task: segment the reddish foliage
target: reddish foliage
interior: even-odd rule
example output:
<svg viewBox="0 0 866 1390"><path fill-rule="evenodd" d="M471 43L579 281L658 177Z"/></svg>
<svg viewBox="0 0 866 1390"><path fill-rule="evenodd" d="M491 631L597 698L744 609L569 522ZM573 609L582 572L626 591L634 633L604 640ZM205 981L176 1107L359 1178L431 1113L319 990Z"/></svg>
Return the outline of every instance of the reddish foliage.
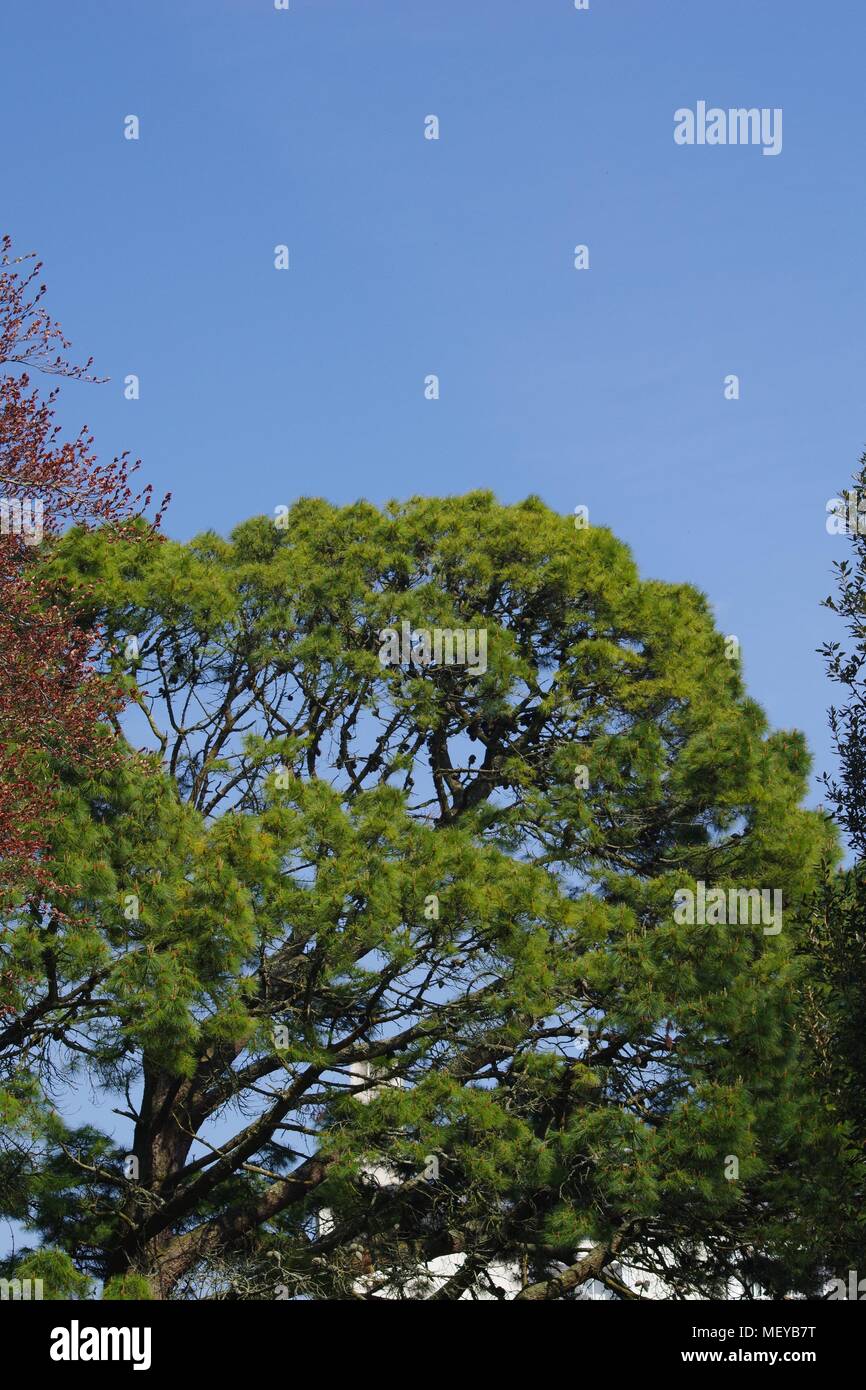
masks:
<svg viewBox="0 0 866 1390"><path fill-rule="evenodd" d="M70 525L108 525L121 534L125 525L146 512L151 500L150 486L134 496L128 478L139 467L124 455L105 466L98 462L86 427L72 440L63 439L55 418L56 387L43 398L31 382L31 372L91 381L90 362L78 367L65 360L69 342L41 304L46 290L38 281L41 265L30 256L14 258L8 236L0 242L0 499L6 503L0 521L0 885L0 890L24 871L44 887L48 877L39 863L39 851L50 819L51 791L43 755L61 752L76 759L105 760L111 746L94 737L97 723L119 707L119 692L96 674L93 663L99 652L100 633L78 628L56 587L50 590L40 572L34 517L41 516L40 530L50 537Z"/></svg>

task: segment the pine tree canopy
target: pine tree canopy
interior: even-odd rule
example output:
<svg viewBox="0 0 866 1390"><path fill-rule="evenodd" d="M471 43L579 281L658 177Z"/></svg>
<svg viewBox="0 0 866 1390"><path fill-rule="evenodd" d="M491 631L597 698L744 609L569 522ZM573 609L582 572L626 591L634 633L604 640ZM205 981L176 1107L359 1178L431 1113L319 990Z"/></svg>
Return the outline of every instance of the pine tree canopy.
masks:
<svg viewBox="0 0 866 1390"><path fill-rule="evenodd" d="M673 1289L813 1288L820 1272L802 1192L832 1200L832 1161L806 1085L796 1026L803 940L819 862L837 854L825 816L803 808L810 759L800 734L774 731L745 689L739 660L695 588L641 579L627 548L605 529L577 526L533 498L511 507L479 493L376 507L303 499L276 520L254 517L231 534L144 546L79 530L54 543L50 563L74 588L83 624L101 622L131 703L113 733L129 750L99 773L62 766L49 860L57 890L36 907L22 894L2 915L1 1094L8 1139L0 1160L2 1206L39 1234L42 1260L65 1289L88 1277L114 1297L457 1297L498 1262L522 1267L525 1299L567 1296L590 1277L611 1281L618 1258L662 1276ZM763 890L782 895L781 927L674 913L681 890L717 901ZM69 1087L92 1093L111 1120L74 1125ZM473 639L476 662L443 659L435 632ZM459 1254L446 1281L430 1276L431 1260Z"/></svg>

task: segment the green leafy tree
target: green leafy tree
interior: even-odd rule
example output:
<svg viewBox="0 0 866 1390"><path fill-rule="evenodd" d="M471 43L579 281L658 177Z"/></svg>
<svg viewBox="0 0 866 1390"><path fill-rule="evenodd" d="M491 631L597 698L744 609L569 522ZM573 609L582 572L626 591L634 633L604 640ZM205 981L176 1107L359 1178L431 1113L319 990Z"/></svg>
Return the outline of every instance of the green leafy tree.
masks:
<svg viewBox="0 0 866 1390"><path fill-rule="evenodd" d="M828 805L850 848L850 861L842 870L826 867L804 950L806 969L802 1023L811 1048L813 1085L820 1097L825 1119L843 1150L844 1173L831 1202L815 1212L815 1220L822 1230L829 1276L845 1280L848 1269L866 1271L866 1032L866 753L866 525L863 508L866 497L866 454L862 456L850 488L843 492L835 525L847 534L844 557L834 561L835 590L823 604L842 621L848 642L828 641L821 648L828 676L842 698L829 708L829 724L839 772L824 775Z"/></svg>
<svg viewBox="0 0 866 1390"><path fill-rule="evenodd" d="M129 745L148 744L154 767L135 756L99 777L65 767L53 875L75 891L7 920L0 947L17 995L0 1041L10 1093L88 1080L122 1116L114 1138L91 1126L47 1135L19 1198L41 1240L112 1291L147 1286L153 1297L453 1297L487 1287L497 1261L519 1269L523 1299L570 1297L593 1277L622 1293L620 1261L662 1275L672 1290L813 1286L820 1259L797 1212L801 1169L815 1160L795 1024L799 998L797 956L819 859L834 852L825 818L802 808L809 759L800 735L770 732L700 594L690 587L640 580L628 550L603 528L577 528L533 498L511 508L475 493L379 508L302 500L277 522L253 518L231 535L146 548L76 532L57 545L53 562L80 599L80 621L104 623L130 696ZM677 921L674 893L697 886L781 891L784 928ZM475 665L432 660L418 632L471 633ZM395 651L386 630L416 633L411 652ZM461 1256L437 1278L439 1256Z"/></svg>

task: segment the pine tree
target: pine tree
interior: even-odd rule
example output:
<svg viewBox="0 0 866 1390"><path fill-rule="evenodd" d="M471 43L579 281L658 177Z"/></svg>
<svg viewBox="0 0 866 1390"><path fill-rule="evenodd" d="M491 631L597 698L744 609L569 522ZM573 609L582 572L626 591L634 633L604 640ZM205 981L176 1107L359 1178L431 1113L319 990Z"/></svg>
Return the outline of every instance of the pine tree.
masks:
<svg viewBox="0 0 866 1390"><path fill-rule="evenodd" d="M593 1277L620 1291L618 1261L663 1274L671 1288L719 1293L730 1279L811 1290L822 1258L793 1216L802 1194L788 1173L809 1162L816 1130L804 1098L798 960L819 861L834 852L826 818L802 807L810 762L801 735L770 731L700 593L687 586L640 580L629 551L604 528L577 528L533 498L510 508L477 494L342 508L304 499L278 520L251 519L231 535L144 548L77 531L55 547L52 563L77 596L80 622L105 624L116 680L124 679L137 717L125 725L132 746L147 738L154 766L133 757L100 775L65 765L51 850L56 881L77 887L6 921L0 947L15 996L0 1041L9 1096L32 1096L49 1078L86 1076L122 1114L113 1137L93 1126L70 1131L52 1109L20 1181L31 1225L46 1246L113 1291L147 1286L153 1297L458 1297L504 1261L522 1270L523 1298L570 1297ZM782 893L783 927L681 918L676 894L755 889ZM471 636L475 665L436 659L435 630ZM429 1278L431 1260L461 1256L448 1280Z"/></svg>

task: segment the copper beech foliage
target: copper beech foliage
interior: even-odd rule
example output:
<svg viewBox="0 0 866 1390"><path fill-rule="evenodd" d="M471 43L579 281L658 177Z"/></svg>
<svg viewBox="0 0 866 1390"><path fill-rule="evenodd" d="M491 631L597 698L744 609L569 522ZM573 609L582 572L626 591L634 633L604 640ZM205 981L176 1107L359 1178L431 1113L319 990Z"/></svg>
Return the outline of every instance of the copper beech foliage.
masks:
<svg viewBox="0 0 866 1390"><path fill-rule="evenodd" d="M150 485L134 494L129 478L140 466L125 454L107 464L98 462L92 436L85 425L74 438L66 438L56 418L57 386L41 391L39 378L53 377L96 382L91 360L76 366L66 358L70 344L43 304L46 288L40 281L41 263L31 254L15 257L8 235L0 243L0 501L5 502L0 523L0 841L0 893L25 880L36 890L46 885L46 872L38 860L51 812L50 758L60 752L73 759L103 761L111 756L111 741L98 737L99 721L118 708L122 693L97 674L94 663L103 640L100 631L82 629L56 584L49 586L41 575L40 562L45 546L68 525L103 526L128 536L130 523L148 512L153 497ZM21 527L19 506L30 519L41 508L41 545ZM143 541L154 535L167 500L141 534Z"/></svg>

